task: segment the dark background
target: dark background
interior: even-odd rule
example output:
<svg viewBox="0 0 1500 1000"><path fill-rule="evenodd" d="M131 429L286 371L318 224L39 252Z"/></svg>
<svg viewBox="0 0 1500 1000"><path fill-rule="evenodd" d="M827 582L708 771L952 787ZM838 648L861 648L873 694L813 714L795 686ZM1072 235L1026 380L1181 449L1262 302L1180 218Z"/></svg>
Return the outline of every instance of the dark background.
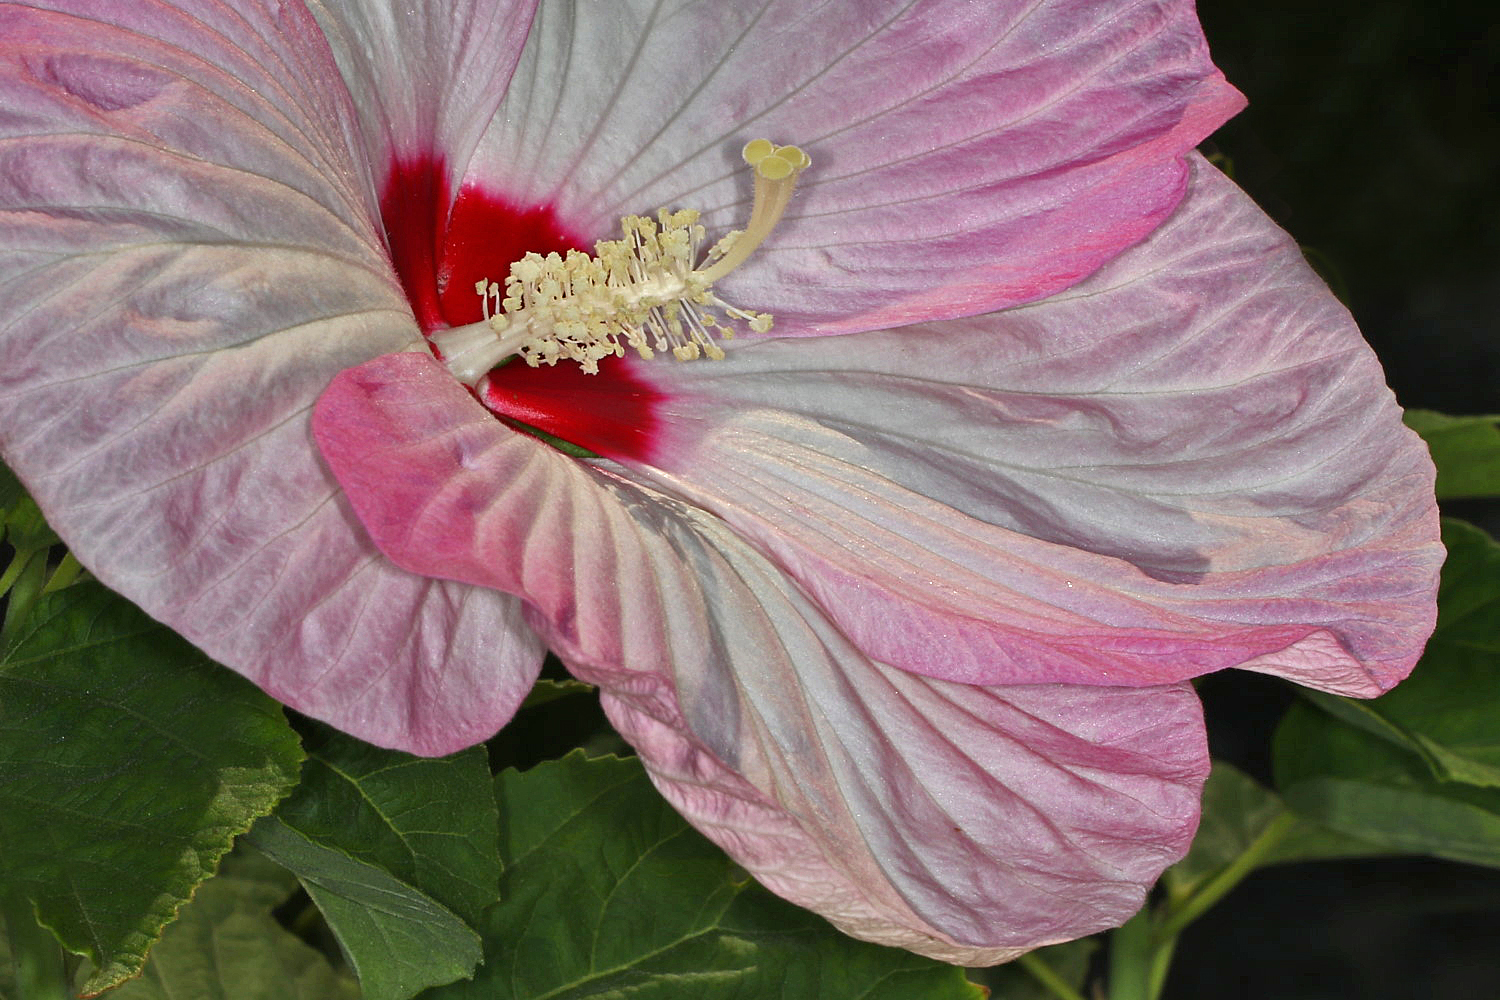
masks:
<svg viewBox="0 0 1500 1000"><path fill-rule="evenodd" d="M1353 312L1384 364L1400 403L1454 413L1500 413L1500 3L1402 0L1200 0L1199 13L1219 66L1251 103L1205 147L1273 217L1292 233ZM1405 858L1284 866L1258 871L1183 935L1163 1000L1485 1000L1500 996L1500 871L1425 859ZM1295 694L1275 680L1230 672L1202 683L1213 750L1268 782L1267 742L1280 714ZM1500 531L1500 514L1493 505L1469 504L1446 511Z"/></svg>
<svg viewBox="0 0 1500 1000"><path fill-rule="evenodd" d="M1200 0L1199 11L1217 63L1250 100L1250 107L1216 134L1212 145L1227 156L1235 179L1307 249L1310 258L1350 306L1387 368L1392 386L1403 404L1458 413L1496 411L1500 332L1495 302L1500 289L1500 127L1496 126L1500 64L1500 4L1407 0L1260 0Z"/></svg>

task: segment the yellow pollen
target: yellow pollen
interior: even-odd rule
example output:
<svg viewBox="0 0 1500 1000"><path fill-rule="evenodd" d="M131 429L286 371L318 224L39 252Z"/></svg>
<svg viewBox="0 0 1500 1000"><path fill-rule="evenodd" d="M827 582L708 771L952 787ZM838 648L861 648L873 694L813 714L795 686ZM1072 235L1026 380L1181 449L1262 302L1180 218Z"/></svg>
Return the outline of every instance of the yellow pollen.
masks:
<svg viewBox="0 0 1500 1000"><path fill-rule="evenodd" d="M593 256L573 249L565 255L530 253L512 265L503 286L486 278L475 285L484 305L484 321L435 333L430 338L455 376L472 387L504 359L517 355L533 366L567 360L579 363L586 373L597 373L599 360L610 355L623 356L627 348L648 360L659 352L669 352L679 360L722 359L725 353L716 341L733 338L732 320L762 334L772 327L772 315L733 307L712 292L710 287L745 261L765 240L787 209L798 176L811 160L800 148L757 139L744 146L743 157L754 171L754 202L746 228L726 234L700 260L699 250L706 234L695 210L659 211L656 219L631 215L621 219L623 239L597 242Z"/></svg>

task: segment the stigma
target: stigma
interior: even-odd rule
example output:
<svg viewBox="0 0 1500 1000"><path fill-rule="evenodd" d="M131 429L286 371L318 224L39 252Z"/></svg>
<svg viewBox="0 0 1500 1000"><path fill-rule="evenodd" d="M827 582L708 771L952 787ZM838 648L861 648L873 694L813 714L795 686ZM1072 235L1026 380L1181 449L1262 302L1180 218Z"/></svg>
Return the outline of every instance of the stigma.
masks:
<svg viewBox="0 0 1500 1000"><path fill-rule="evenodd" d="M597 373L599 360L632 350L645 360L666 352L681 361L724 358L719 341L733 339L736 322L759 334L770 330L774 318L768 313L739 309L717 296L711 287L750 257L779 222L791 198L798 175L812 162L801 149L757 139L744 146L743 157L754 173L754 201L746 228L732 231L700 255L706 233L695 210L659 211L655 219L632 215L622 219L623 239L596 242L594 255L571 249L566 255L530 253L512 264L503 286L486 278L475 285L485 308L482 322L432 333L429 339L455 377L472 387L500 363L515 356L534 366L576 361L586 373Z"/></svg>

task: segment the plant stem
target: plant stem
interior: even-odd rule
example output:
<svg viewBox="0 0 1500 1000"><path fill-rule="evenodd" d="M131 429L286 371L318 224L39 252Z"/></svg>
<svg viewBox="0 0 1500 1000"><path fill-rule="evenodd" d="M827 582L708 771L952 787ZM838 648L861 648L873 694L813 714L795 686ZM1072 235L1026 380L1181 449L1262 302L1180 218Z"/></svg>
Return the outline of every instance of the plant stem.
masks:
<svg viewBox="0 0 1500 1000"><path fill-rule="evenodd" d="M1296 826L1297 818L1284 810L1230 863L1179 904L1170 904L1159 910L1144 909L1112 934L1110 940L1109 1000L1158 1000L1163 990L1178 937L1185 928L1215 904L1259 865L1274 847Z"/></svg>
<svg viewBox="0 0 1500 1000"><path fill-rule="evenodd" d="M1151 954L1147 974L1147 986L1148 996L1155 1000L1160 996L1163 990L1177 943L1177 937L1173 936L1157 942Z"/></svg>
<svg viewBox="0 0 1500 1000"><path fill-rule="evenodd" d="M1110 934L1109 945L1109 984L1108 995L1111 1000L1156 1000L1150 985L1154 954L1153 914L1148 906Z"/></svg>
<svg viewBox="0 0 1500 1000"><path fill-rule="evenodd" d="M1162 943L1174 941L1184 928L1214 905L1258 865L1269 852L1295 827L1297 820L1294 814L1284 811L1271 822L1239 856L1167 915L1156 932L1155 939Z"/></svg>
<svg viewBox="0 0 1500 1000"><path fill-rule="evenodd" d="M1022 968L1060 1000L1084 1000L1084 998L1066 982L1035 952L1028 952L1019 957L1016 961Z"/></svg>
<svg viewBox="0 0 1500 1000"><path fill-rule="evenodd" d="M70 1000L73 995L68 983L63 953L58 942L49 931L38 924L30 900L14 890L0 894L0 905L15 973L16 1000Z"/></svg>

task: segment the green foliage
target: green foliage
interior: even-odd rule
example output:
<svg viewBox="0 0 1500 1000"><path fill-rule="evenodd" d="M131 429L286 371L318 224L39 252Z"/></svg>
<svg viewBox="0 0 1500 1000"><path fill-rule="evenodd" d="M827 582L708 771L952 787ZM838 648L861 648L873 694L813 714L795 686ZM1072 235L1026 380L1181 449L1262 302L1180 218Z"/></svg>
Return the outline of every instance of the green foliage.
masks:
<svg viewBox="0 0 1500 1000"><path fill-rule="evenodd" d="M1384 697L1366 703L1314 694L1309 700L1323 711L1300 705L1284 720L1276 736L1276 780L1291 808L1332 828L1393 849L1495 866L1500 864L1500 548L1477 528L1450 520L1443 527L1449 557L1443 571L1438 628L1413 676Z"/></svg>
<svg viewBox="0 0 1500 1000"><path fill-rule="evenodd" d="M1228 763L1216 760L1204 790L1202 820L1196 837L1186 857L1164 874L1162 884L1172 899L1181 900L1205 889L1216 878L1264 841L1279 820L1295 820L1274 833L1276 838L1255 856L1257 865L1389 853L1379 846L1337 833L1305 819L1291 817L1280 797Z"/></svg>
<svg viewBox="0 0 1500 1000"><path fill-rule="evenodd" d="M1405 423L1422 436L1428 445L1438 472L1436 490L1439 499L1453 499L1500 496L1500 416L1451 416L1428 410L1406 410Z"/></svg>
<svg viewBox="0 0 1500 1000"><path fill-rule="evenodd" d="M10 943L10 934L0 934L0 998L9 998L17 995ZM0 490L3 490L3 471L0 471ZM0 920L0 929L5 929L3 920Z"/></svg>
<svg viewBox="0 0 1500 1000"><path fill-rule="evenodd" d="M220 873L200 888L153 950L141 977L126 983L108 995L113 1000L358 1000L359 988L347 975L338 973L324 956L303 942L273 919L272 909L285 901L297 887L296 878L274 863L252 852L238 851L224 860Z"/></svg>
<svg viewBox="0 0 1500 1000"><path fill-rule="evenodd" d="M310 724L305 739L308 760L298 789L251 833L252 842L297 874L325 917L359 978L366 1000L400 1000L424 989L470 975L481 956L480 937L471 927L498 897L500 866L496 807L484 749L478 747L441 759L426 759L366 744L320 725Z"/></svg>
<svg viewBox="0 0 1500 1000"><path fill-rule="evenodd" d="M902 952L852 941L816 917L775 898L757 886L662 801L635 760L591 759L578 752L524 772L504 771L495 785L502 820L503 900L490 911L484 927L486 960L473 981L433 990L428 1000L570 1000L628 996L633 1000L711 1000L743 997L834 1000L978 1000L984 994L960 970Z"/></svg>
<svg viewBox="0 0 1500 1000"><path fill-rule="evenodd" d="M443 984L470 975L481 954L479 935L450 910L381 867L357 859L340 850L307 837L273 816L258 822L248 838L253 845L296 874L332 930L356 974L365 1000L403 1000L430 986Z"/></svg>
<svg viewBox="0 0 1500 1000"><path fill-rule="evenodd" d="M522 710L532 708L568 697L576 695L592 694L596 689L592 685L572 679L555 680L544 677L538 679L522 704Z"/></svg>
<svg viewBox="0 0 1500 1000"><path fill-rule="evenodd" d="M0 537L22 554L44 549L58 542L58 538L44 520L40 511L13 474L6 466L0 465Z"/></svg>
<svg viewBox="0 0 1500 1000"><path fill-rule="evenodd" d="M304 748L308 756L298 788L276 809L277 818L310 839L334 847L356 859L384 870L473 924L497 897L501 867L498 849L498 820L485 751L480 746L440 759L421 758L406 753L375 747L317 723L304 727Z"/></svg>
<svg viewBox="0 0 1500 1000"><path fill-rule="evenodd" d="M1500 549L1481 530L1452 519L1444 523L1444 541L1449 551L1440 586L1438 624L1421 661L1412 676L1380 699L1362 702L1309 692L1307 697L1329 714L1424 760L1436 780L1500 788Z"/></svg>
<svg viewBox="0 0 1500 1000"><path fill-rule="evenodd" d="M970 970L969 979L989 990L993 1000L1056 1000L1058 994L1040 981L1025 966L1040 963L1068 987L1081 995L1095 955L1099 952L1102 938L1092 937L1035 950L1017 961L994 967Z"/></svg>
<svg viewBox="0 0 1500 1000"><path fill-rule="evenodd" d="M239 677L209 662L191 646L102 586L84 583L42 598L10 637L0 662L0 884L28 898L66 947L90 958L98 969L84 985L90 992L103 989L136 974L163 927L213 870L233 839L286 794L296 777L301 751L277 704Z"/></svg>
<svg viewBox="0 0 1500 1000"><path fill-rule="evenodd" d="M1228 763L1216 760L1204 789L1202 816L1197 834L1186 857L1163 875L1163 885L1174 898L1184 897L1199 888L1245 853L1285 811L1285 806L1274 794Z"/></svg>
<svg viewBox="0 0 1500 1000"><path fill-rule="evenodd" d="M26 616L47 584L49 549L59 541L45 521L38 507L9 469L0 464L0 540L14 550L7 564L0 566L0 598L5 598L4 614L0 621L0 634L9 635Z"/></svg>
<svg viewBox="0 0 1500 1000"><path fill-rule="evenodd" d="M1440 588L1438 625L1423 658L1413 676L1373 704L1389 722L1403 729L1442 780L1494 787L1500 786L1500 548L1484 532L1462 522L1449 520L1444 523L1444 542L1449 550Z"/></svg>
<svg viewBox="0 0 1500 1000"><path fill-rule="evenodd" d="M25 491L15 474L4 463L0 461L0 524L5 521L9 512L13 506L21 497L26 495Z"/></svg>
<svg viewBox="0 0 1500 1000"><path fill-rule="evenodd" d="M1385 740L1305 705L1298 705L1282 723L1276 737L1277 780L1289 807L1326 825L1397 852L1428 854L1453 860L1500 867L1500 791L1438 781L1423 760Z"/></svg>

